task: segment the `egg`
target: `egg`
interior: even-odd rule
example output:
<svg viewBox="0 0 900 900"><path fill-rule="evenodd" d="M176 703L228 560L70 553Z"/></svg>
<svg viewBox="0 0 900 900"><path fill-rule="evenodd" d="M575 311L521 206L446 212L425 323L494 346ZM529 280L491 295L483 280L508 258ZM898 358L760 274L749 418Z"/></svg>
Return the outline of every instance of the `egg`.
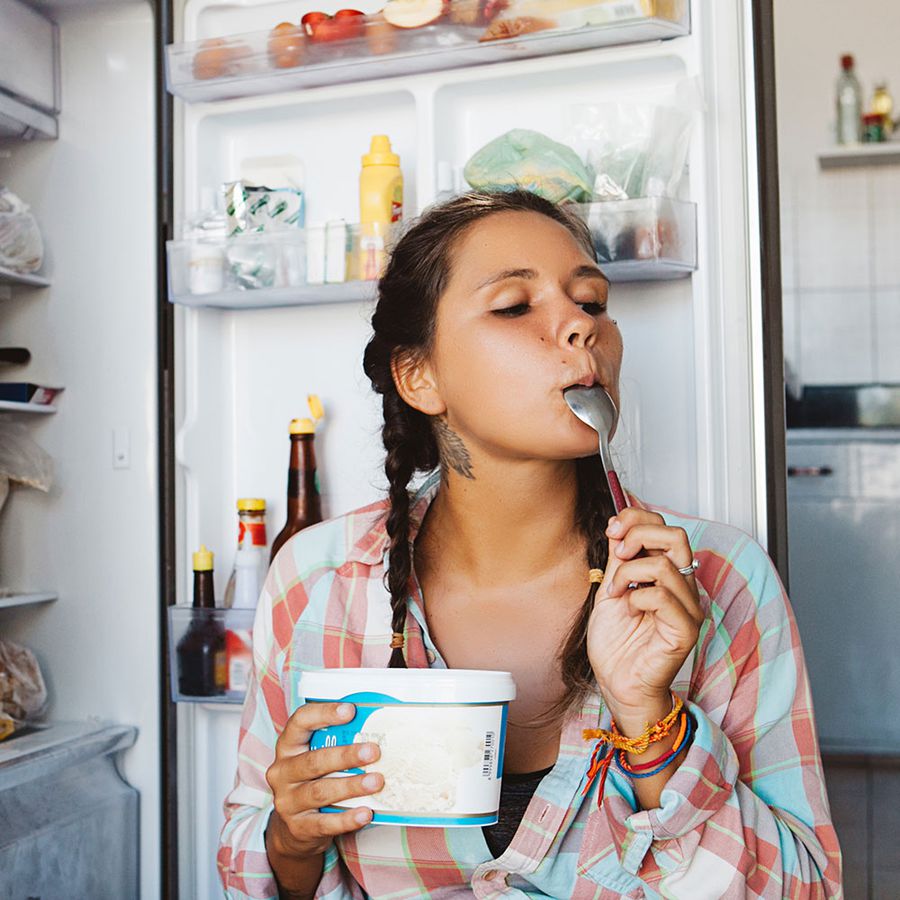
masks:
<svg viewBox="0 0 900 900"><path fill-rule="evenodd" d="M302 64L305 51L305 36L302 28L289 22L283 22L273 27L268 40L268 53L272 66L278 68L289 68L298 66Z"/></svg>

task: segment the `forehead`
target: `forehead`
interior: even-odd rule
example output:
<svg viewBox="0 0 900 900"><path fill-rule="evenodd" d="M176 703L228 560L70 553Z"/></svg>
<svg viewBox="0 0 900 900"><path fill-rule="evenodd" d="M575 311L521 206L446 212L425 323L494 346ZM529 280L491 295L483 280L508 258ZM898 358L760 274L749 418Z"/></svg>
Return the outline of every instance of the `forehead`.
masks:
<svg viewBox="0 0 900 900"><path fill-rule="evenodd" d="M452 257L450 282L447 287L469 287L482 283L486 277L499 270L517 268L530 268L542 272L569 271L581 262L594 262L574 236L564 225L542 214L528 211L498 212L472 225L455 246Z"/></svg>

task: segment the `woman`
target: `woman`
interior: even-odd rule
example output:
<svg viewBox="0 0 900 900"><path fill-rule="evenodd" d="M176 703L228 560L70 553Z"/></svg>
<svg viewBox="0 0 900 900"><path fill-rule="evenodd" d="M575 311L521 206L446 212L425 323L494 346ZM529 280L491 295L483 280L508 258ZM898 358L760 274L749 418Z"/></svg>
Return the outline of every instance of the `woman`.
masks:
<svg viewBox="0 0 900 900"><path fill-rule="evenodd" d="M797 631L776 572L761 548L737 529L639 503L616 516L595 454L596 434L569 411L562 390L575 384L600 384L617 400L622 338L607 310L608 283L596 265L591 237L580 221L528 192L465 195L430 211L398 242L381 283L364 369L383 399L388 500L300 533L281 551L268 576L254 630L256 670L244 710L236 787L228 799L218 864L228 896L300 898L523 897L840 897L840 853L829 815L807 681ZM376 759L376 745L308 750L310 731L353 717L347 704L307 704L291 713L291 685L300 669L388 666L509 669L519 689L510 711L500 823L487 830L369 827L370 809L322 815L318 807L381 790L381 774L339 779L329 775ZM661 723L648 747L635 742L648 724ZM411 498L408 484L418 472L433 473ZM600 737L621 747L612 762Z"/></svg>

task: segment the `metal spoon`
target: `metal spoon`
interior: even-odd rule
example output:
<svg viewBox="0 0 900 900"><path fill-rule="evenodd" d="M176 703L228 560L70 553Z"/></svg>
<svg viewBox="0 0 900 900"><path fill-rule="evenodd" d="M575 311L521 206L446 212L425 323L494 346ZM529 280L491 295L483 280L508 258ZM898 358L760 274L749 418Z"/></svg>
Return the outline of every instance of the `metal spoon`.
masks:
<svg viewBox="0 0 900 900"><path fill-rule="evenodd" d="M599 453L615 508L617 514L629 506L629 504L613 466L608 443L609 435L614 428L618 418L618 412L614 402L606 390L599 386L573 386L564 390L564 398L568 406L576 416L598 433L599 441Z"/></svg>

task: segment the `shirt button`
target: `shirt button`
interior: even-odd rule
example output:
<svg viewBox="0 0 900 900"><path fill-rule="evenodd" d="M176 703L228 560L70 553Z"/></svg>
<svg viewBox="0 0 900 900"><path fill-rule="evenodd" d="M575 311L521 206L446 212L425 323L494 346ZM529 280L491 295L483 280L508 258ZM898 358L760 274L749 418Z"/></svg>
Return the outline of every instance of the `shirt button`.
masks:
<svg viewBox="0 0 900 900"><path fill-rule="evenodd" d="M436 658L435 654L432 650L428 649L426 651L426 658L429 664L430 665L434 663Z"/></svg>

